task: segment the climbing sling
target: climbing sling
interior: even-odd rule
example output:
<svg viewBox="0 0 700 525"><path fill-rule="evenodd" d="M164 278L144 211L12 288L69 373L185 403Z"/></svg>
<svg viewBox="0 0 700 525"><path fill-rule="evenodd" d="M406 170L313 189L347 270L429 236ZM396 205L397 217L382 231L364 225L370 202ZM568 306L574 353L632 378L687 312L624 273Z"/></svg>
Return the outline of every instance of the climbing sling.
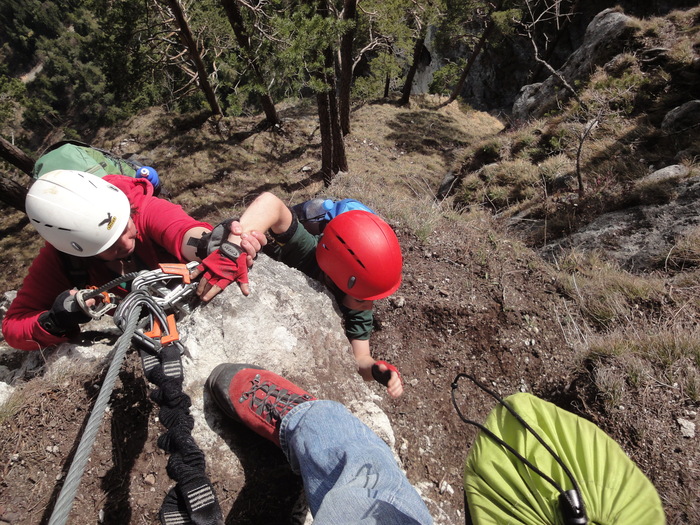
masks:
<svg viewBox="0 0 700 525"><path fill-rule="evenodd" d="M468 374L458 374L452 384L452 402L461 420L481 429L469 452L464 469L464 487L467 504L467 517L475 524L505 524L545 525L594 524L601 525L664 524L665 518L660 499L653 485L628 457L618 444L592 423L530 394L518 393L503 399ZM467 378L498 401L499 405L491 411L483 425L464 417L456 401L455 394L460 378Z"/></svg>

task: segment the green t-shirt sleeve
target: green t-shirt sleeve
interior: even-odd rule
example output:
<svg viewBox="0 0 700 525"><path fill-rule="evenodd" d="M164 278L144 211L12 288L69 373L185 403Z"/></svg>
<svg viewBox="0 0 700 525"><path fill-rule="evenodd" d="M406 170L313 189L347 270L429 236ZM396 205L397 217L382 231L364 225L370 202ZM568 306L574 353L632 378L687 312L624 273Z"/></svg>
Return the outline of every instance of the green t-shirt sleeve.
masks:
<svg viewBox="0 0 700 525"><path fill-rule="evenodd" d="M315 251L320 237L310 234L300 222L296 230L290 240L284 244L280 244L280 253L279 260L289 266L299 270L311 278L318 279L320 269L316 261Z"/></svg>
<svg viewBox="0 0 700 525"><path fill-rule="evenodd" d="M342 307L340 308L343 315L345 323L345 332L348 339L366 340L370 338L371 333L373 329L373 310L352 310Z"/></svg>

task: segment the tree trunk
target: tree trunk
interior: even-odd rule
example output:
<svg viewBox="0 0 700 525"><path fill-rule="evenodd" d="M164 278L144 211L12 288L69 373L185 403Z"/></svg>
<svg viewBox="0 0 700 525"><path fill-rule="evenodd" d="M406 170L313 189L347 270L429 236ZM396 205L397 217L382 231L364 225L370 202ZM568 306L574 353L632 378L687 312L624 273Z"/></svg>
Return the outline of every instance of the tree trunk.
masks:
<svg viewBox="0 0 700 525"><path fill-rule="evenodd" d="M7 176L0 175L0 201L20 211L25 212L25 200L28 189Z"/></svg>
<svg viewBox="0 0 700 525"><path fill-rule="evenodd" d="M21 150L0 136L0 158L20 169L21 171L30 176L36 161L30 157Z"/></svg>
<svg viewBox="0 0 700 525"><path fill-rule="evenodd" d="M333 147L331 126L330 107L329 95L328 91L317 93L317 100L321 141L321 171L325 186L329 186L333 177Z"/></svg>
<svg viewBox="0 0 700 525"><path fill-rule="evenodd" d="M272 125L280 125L281 121L276 111L274 102L266 87L266 83L263 77L262 73L255 60L254 54L251 48L250 38L246 30L243 18L238 5L235 0L221 0L221 4L224 8L237 41L244 53L257 82L264 91L260 96L260 101L266 116L266 120Z"/></svg>
<svg viewBox="0 0 700 525"><path fill-rule="evenodd" d="M463 71L458 81L444 105L446 105L454 101L462 90L467 77L476 59L483 49L488 39L494 31L495 25L491 17L491 13L500 10L502 6L502 0L500 0L491 12L485 29L471 53Z"/></svg>
<svg viewBox="0 0 700 525"><path fill-rule="evenodd" d="M344 172L348 171L347 157L344 145L344 136L340 122L337 101L334 88L329 91L329 112L331 120L331 131L333 147L332 146L333 156L333 174L340 172Z"/></svg>
<svg viewBox="0 0 700 525"><path fill-rule="evenodd" d="M336 89L335 76L329 72L333 70L334 56L332 49L330 47L325 50L325 81L328 86L328 106L332 147L332 173L334 175L340 171L347 171L348 167L344 143L344 134L342 130L338 104L338 100L336 96Z"/></svg>
<svg viewBox="0 0 700 525"><path fill-rule="evenodd" d="M343 135L350 134L350 95L351 91L353 63L352 58L352 49L355 33L354 24L352 28L341 36L340 51L340 75L339 98L339 105L340 125ZM343 20L355 22L356 18L356 12L357 0L344 0L343 16Z"/></svg>
<svg viewBox="0 0 700 525"><path fill-rule="evenodd" d="M196 67L199 87L203 92L210 106L212 113L216 116L222 116L223 113L219 104L213 88L208 79L208 75L198 47L191 32L190 28L179 0L166 0L173 13L180 29L179 34L184 44L188 50L190 58L192 59Z"/></svg>
<svg viewBox="0 0 700 525"><path fill-rule="evenodd" d="M408 72L402 92L402 96L399 102L400 105L408 104L412 88L413 80L417 71L419 61L422 54L426 33L424 29L422 29L417 39L414 47L413 60Z"/></svg>
<svg viewBox="0 0 700 525"><path fill-rule="evenodd" d="M333 51L328 47L325 52L325 72L319 75L328 87L325 91L317 95L320 128L322 147L322 171L325 185L329 185L334 175L340 171L347 171L348 168L343 136L340 123L337 99L335 93L335 83L333 74L326 73L332 71L333 61Z"/></svg>
<svg viewBox="0 0 700 525"><path fill-rule="evenodd" d="M339 171L347 171L347 162L338 109L338 104L335 92L336 87L335 82L334 53L332 47L327 47L324 51L324 63L322 69L312 73L323 82L327 88L317 94L317 98L322 152L322 166L321 170L325 186L329 185L334 175ZM319 15L325 17L330 16L326 0L319 0L316 8Z"/></svg>

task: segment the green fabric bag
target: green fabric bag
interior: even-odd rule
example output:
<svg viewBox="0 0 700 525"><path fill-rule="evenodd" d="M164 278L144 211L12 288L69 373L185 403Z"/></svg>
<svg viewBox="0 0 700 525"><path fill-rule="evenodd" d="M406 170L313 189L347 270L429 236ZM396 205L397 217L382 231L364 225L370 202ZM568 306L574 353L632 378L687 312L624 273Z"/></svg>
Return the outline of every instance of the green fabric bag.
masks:
<svg viewBox="0 0 700 525"><path fill-rule="evenodd" d="M57 169L76 170L93 174L102 177L109 174L120 174L135 177L140 165L120 158L110 152L75 141L63 141L53 145L36 161L32 173L33 178L37 178L46 173Z"/></svg>
<svg viewBox="0 0 700 525"><path fill-rule="evenodd" d="M504 400L549 445L571 472L579 487L589 523L600 525L653 525L665 523L665 516L660 499L652 483L627 456L618 444L595 425L550 403L526 393L518 393ZM481 430L465 462L464 486L469 512L475 525L507 525L511 524L550 525L564 523L559 506L559 492L547 481ZM512 447L540 470L559 484L565 491L573 488L571 480L549 452L503 405L499 405L489 415L484 426Z"/></svg>

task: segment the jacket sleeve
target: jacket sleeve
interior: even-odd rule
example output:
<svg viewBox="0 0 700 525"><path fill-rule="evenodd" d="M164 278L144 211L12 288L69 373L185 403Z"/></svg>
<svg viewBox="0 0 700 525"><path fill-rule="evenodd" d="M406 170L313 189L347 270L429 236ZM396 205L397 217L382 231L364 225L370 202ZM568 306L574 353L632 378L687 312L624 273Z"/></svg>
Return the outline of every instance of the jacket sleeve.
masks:
<svg viewBox="0 0 700 525"><path fill-rule="evenodd" d="M66 341L75 334L70 334L66 337L58 337L47 332L38 324L38 319L41 314L51 308L54 300L62 292L73 287L66 273L64 264L58 252L47 243L41 250L31 265L29 271L2 321L2 332L6 341L11 347L23 350L36 350Z"/></svg>
<svg viewBox="0 0 700 525"><path fill-rule="evenodd" d="M182 253L182 244L185 234L191 229L200 226L212 231L212 226L205 222L198 221L188 215L180 206L166 200L155 197L147 197L144 205L139 210L139 216L136 220L139 228L143 228L142 233L155 243L162 247L182 262L187 262Z"/></svg>

